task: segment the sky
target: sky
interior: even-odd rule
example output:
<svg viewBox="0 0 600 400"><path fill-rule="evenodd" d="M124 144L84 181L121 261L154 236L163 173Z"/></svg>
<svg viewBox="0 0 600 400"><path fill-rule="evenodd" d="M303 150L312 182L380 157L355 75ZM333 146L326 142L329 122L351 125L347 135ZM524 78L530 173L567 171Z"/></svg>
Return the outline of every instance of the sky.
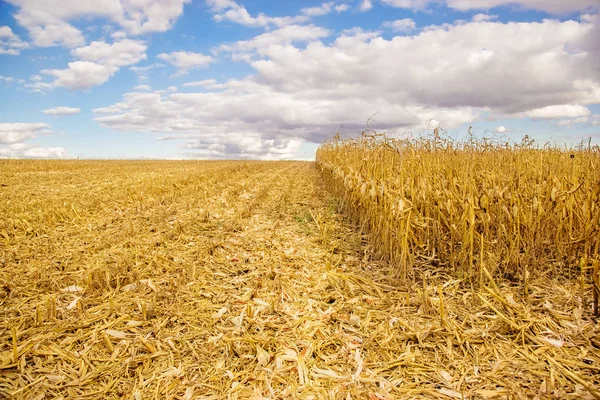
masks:
<svg viewBox="0 0 600 400"><path fill-rule="evenodd" d="M368 127L398 137L426 135L438 126L459 139L470 133L519 141L525 134L542 144L570 145L589 139L600 144L600 0L345 0L326 2L310 0L0 0L0 157L7 158L314 159L316 147L340 129L346 136L355 136Z"/></svg>

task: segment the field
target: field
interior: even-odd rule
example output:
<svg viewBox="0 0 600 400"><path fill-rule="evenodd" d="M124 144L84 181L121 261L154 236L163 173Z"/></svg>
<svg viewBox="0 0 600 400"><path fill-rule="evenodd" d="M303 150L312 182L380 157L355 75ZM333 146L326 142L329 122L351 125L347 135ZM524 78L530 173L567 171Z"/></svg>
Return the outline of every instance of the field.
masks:
<svg viewBox="0 0 600 400"><path fill-rule="evenodd" d="M306 162L185 161L0 161L0 397L22 399L389 399L600 399L600 328L593 318L591 277L599 241L590 236L547 252L529 231L517 231L530 255L510 247L486 248L496 244L490 237L501 238L499 225L490 223L485 237L474 223L482 198L460 212L454 236L446 237L442 226L422 224L442 218L432 212L422 221L389 220L399 227L385 227L384 214L368 209L384 204L370 188L345 190L343 172L332 148L323 147L318 164ZM562 228L565 234L597 232L596 198L590 197L586 222L575 206ZM564 192L584 199L595 190L593 179L571 193L571 181L538 196L549 204ZM357 172L364 154L348 150L347 165ZM566 256L547 273L535 262L543 256L553 260ZM388 182L393 171L374 168L367 175ZM554 222L529 213L533 226L551 226ZM382 159L372 165L390 165L391 153L376 153ZM402 214L398 203L384 212ZM516 215L521 204L515 201L509 214ZM358 201L358 195L370 197L374 204ZM447 207L450 216L459 205L458 201ZM401 184L388 190L403 190Z"/></svg>

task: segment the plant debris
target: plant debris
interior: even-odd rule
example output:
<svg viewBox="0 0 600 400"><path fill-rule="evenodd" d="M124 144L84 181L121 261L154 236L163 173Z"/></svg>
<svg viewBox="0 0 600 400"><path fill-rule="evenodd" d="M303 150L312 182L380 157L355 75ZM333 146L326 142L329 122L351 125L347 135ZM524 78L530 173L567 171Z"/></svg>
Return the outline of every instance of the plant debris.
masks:
<svg viewBox="0 0 600 400"><path fill-rule="evenodd" d="M313 163L294 162L202 162L0 161L0 179L8 184L0 208L0 368L0 396L18 399L68 398L201 399L487 399L521 398L600 399L600 329L591 317L589 285L583 297L577 280L532 278L527 290L486 276L479 291L424 259L416 266L418 285L398 282L349 219L337 213L336 200L329 196Z"/></svg>

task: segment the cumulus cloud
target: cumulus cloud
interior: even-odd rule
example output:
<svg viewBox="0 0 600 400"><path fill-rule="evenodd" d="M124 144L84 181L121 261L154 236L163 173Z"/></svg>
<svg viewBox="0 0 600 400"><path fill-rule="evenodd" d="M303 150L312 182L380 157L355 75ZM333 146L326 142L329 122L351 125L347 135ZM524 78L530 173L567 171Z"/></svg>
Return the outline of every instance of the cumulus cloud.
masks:
<svg viewBox="0 0 600 400"><path fill-rule="evenodd" d="M169 30L177 19L183 12L183 6L191 0L82 0L67 2L62 2L59 7L55 2L43 0L6 0L12 4L19 7L19 11L15 14L15 18L19 24L27 29L33 41L37 46L46 47L57 45L61 45L72 48L85 45L85 38L81 31L68 22L78 18L97 17L106 18L119 25L130 35L135 35L156 32L163 32Z"/></svg>
<svg viewBox="0 0 600 400"><path fill-rule="evenodd" d="M415 10L420 10L425 9L428 4L437 1L435 0L380 0L385 4L389 6L400 8L410 9Z"/></svg>
<svg viewBox="0 0 600 400"><path fill-rule="evenodd" d="M63 157L65 153L64 148L58 147L46 148L25 143L27 141L41 135L51 133L50 126L44 123L0 123L0 158L48 158Z"/></svg>
<svg viewBox="0 0 600 400"><path fill-rule="evenodd" d="M142 81L148 79L148 73L152 70L158 68L164 67L164 64L156 63L141 67L136 66L134 67L130 67L129 70L133 72L137 75L138 79Z"/></svg>
<svg viewBox="0 0 600 400"><path fill-rule="evenodd" d="M37 82L29 85L34 89L41 89L57 87L63 87L75 90L84 90L104 83L122 67L135 64L147 58L145 53L147 46L143 42L126 39L110 44L103 42L92 42L90 45L73 49L70 53L81 60L70 62L66 69L41 70L41 73L54 77L54 81L50 83L44 82Z"/></svg>
<svg viewBox="0 0 600 400"><path fill-rule="evenodd" d="M508 113L560 104L569 104L585 98L585 103L592 104L600 100L600 94L597 90L600 71L595 67L598 59L597 42L593 37L595 28L593 24L547 20L540 23L471 23L447 27L433 27L413 37L398 36L388 41L378 36L370 40L357 36L341 36L331 46L315 41L302 50L288 46L271 48L265 52L266 59L251 62L260 78L272 88L303 91L308 87L336 93L341 97L351 94L360 97L383 93L393 102L407 102L436 107L463 107L489 108ZM582 57L580 53L590 51L589 57Z"/></svg>
<svg viewBox="0 0 600 400"><path fill-rule="evenodd" d="M19 24L28 30L30 38L36 46L43 47L49 47L59 45L71 48L85 44L85 39L80 30L68 23L50 15L46 15L40 16L33 11L15 14L15 18Z"/></svg>
<svg viewBox="0 0 600 400"><path fill-rule="evenodd" d="M77 114L82 110L79 108L66 107L62 106L64 107L56 107L48 109L42 110L43 113L48 115L55 116L69 116Z"/></svg>
<svg viewBox="0 0 600 400"><path fill-rule="evenodd" d="M360 5L359 8L360 11L367 11L374 7L371 0L362 0Z"/></svg>
<svg viewBox="0 0 600 400"><path fill-rule="evenodd" d="M214 62L214 58L211 56L205 55L198 53L182 51L158 54L158 58L169 63L178 68L178 75L185 74L191 69L208 66L210 63Z"/></svg>
<svg viewBox="0 0 600 400"><path fill-rule="evenodd" d="M151 87L147 85L138 85L134 87L135 92L136 91L151 91Z"/></svg>
<svg viewBox="0 0 600 400"><path fill-rule="evenodd" d="M510 132L511 131L504 126L499 126L499 127L495 129L495 133L497 133L501 134Z"/></svg>
<svg viewBox="0 0 600 400"><path fill-rule="evenodd" d="M68 69L41 70L43 74L49 75L55 78L50 87L63 87L75 90L84 90L105 83L113 74L114 70L108 67L93 62L85 61L68 62Z"/></svg>
<svg viewBox="0 0 600 400"><path fill-rule="evenodd" d="M598 9L598 4L597 0L573 0L569 1L559 0L381 0L385 5L400 8L415 10L426 10L430 5L440 4L444 4L450 8L461 11L478 10L487 10L502 6L512 6L524 9L532 9L557 14L563 14Z"/></svg>
<svg viewBox="0 0 600 400"><path fill-rule="evenodd" d="M563 127L569 127L569 128L574 125L583 124L590 122L590 118L588 117L580 117L578 118L564 119L556 121L555 125ZM593 120L592 123L593 125Z"/></svg>
<svg viewBox="0 0 600 400"><path fill-rule="evenodd" d="M474 9L479 10L487 10L496 7L510 5L525 9L530 9L544 11L552 13L561 14L587 10L593 8L597 8L598 4L597 0L571 0L567 1L561 0L447 0L448 6L454 9L465 11Z"/></svg>
<svg viewBox="0 0 600 400"><path fill-rule="evenodd" d="M50 125L43 123L0 123L0 144L15 144L33 138L42 134L50 132Z"/></svg>
<svg viewBox="0 0 600 400"><path fill-rule="evenodd" d="M71 54L81 60L94 62L110 68L117 68L125 66L137 64L139 61L147 59L145 52L147 47L144 42L126 39L110 44L99 41L93 41L90 45L72 50Z"/></svg>
<svg viewBox="0 0 600 400"><path fill-rule="evenodd" d="M496 19L499 17L496 15L492 15L480 13L473 16L472 19L473 22L482 22L491 21Z"/></svg>
<svg viewBox="0 0 600 400"><path fill-rule="evenodd" d="M345 3L341 3L343 4L336 5L334 8L335 11L339 13L347 11L350 9L350 5L349 5Z"/></svg>
<svg viewBox="0 0 600 400"><path fill-rule="evenodd" d="M571 105L568 104L564 105L553 105L535 109L520 114L533 119L548 119L569 118L586 117L592 115L591 110L584 106L580 105Z"/></svg>
<svg viewBox="0 0 600 400"><path fill-rule="evenodd" d="M206 0L213 14L213 19L217 22L230 22L250 27L261 27L266 29L277 28L281 28L290 25L295 25L308 22L311 18L326 15L334 11L338 13L345 12L351 8L347 3L336 4L336 2L325 2L318 6L302 8L299 15L294 16L272 17L262 13L255 16L251 15L244 6L232 0Z"/></svg>
<svg viewBox="0 0 600 400"><path fill-rule="evenodd" d="M129 105L124 103L116 103L116 104L106 107L102 107L94 109L93 110L94 113L99 114L117 114L126 111L129 107Z"/></svg>
<svg viewBox="0 0 600 400"><path fill-rule="evenodd" d="M21 143L4 146L0 146L0 158L63 158L65 154L65 149L61 147L43 147Z"/></svg>
<svg viewBox="0 0 600 400"><path fill-rule="evenodd" d="M301 42L309 42L329 36L330 32L324 28L311 25L290 25L259 35L249 40L240 41L230 44L221 45L216 52L224 51L233 53L236 60L252 60L253 51L263 55L267 51L269 47L289 44Z"/></svg>
<svg viewBox="0 0 600 400"><path fill-rule="evenodd" d="M206 0L213 13L213 19L217 22L231 22L245 26L252 27L261 27L268 28L273 26L278 27L308 21L309 15L300 15L293 17L271 17L261 12L255 17L250 14L245 7L232 0Z"/></svg>
<svg viewBox="0 0 600 400"><path fill-rule="evenodd" d="M379 111L373 128L394 133L423 130L434 119L447 130L472 122L484 115L500 117L564 118L590 115L586 105L600 103L600 50L597 39L597 22L593 19L579 21L546 20L535 23L467 22L455 25L431 26L417 34L386 39L376 32L352 30L343 33L332 42L325 44L316 37L300 48L288 42L262 46L246 45L262 57L246 59L255 72L250 77L220 83L206 81L185 85L202 87L202 91L187 93L127 93L118 104L96 110L96 121L109 128L127 131L164 133L163 139L183 140L186 151L210 148L212 152L242 157L240 148L228 145L227 138L251 137L256 143L251 147L275 156L274 147L282 149L278 157L285 158L298 142L321 142L342 123L348 133L362 130L369 115Z"/></svg>
<svg viewBox="0 0 600 400"><path fill-rule="evenodd" d="M184 4L191 2L191 0L120 0L124 11L117 20L129 33L136 34L144 34L156 32L164 32L170 30L174 23L183 12Z"/></svg>
<svg viewBox="0 0 600 400"><path fill-rule="evenodd" d="M295 138L262 139L260 135L236 134L223 135L206 135L201 138L194 138L183 144L184 154L189 157L217 159L221 158L260 159L266 160L283 159L290 159L301 148L302 140ZM161 140L167 140L176 138L176 136L161 138Z"/></svg>
<svg viewBox="0 0 600 400"><path fill-rule="evenodd" d="M14 33L10 27L6 26L0 26L0 54L13 55L19 55L21 50L29 47L29 44L27 42L23 41Z"/></svg>
<svg viewBox="0 0 600 400"><path fill-rule="evenodd" d="M301 13L308 16L322 16L331 13L334 9L339 12L345 10L346 8L342 6L336 6L334 2L326 2L328 3L323 3L319 6L306 8L301 9Z"/></svg>
<svg viewBox="0 0 600 400"><path fill-rule="evenodd" d="M46 82L34 81L31 83L25 83L24 86L28 91L41 93L52 90L55 86L53 84Z"/></svg>
<svg viewBox="0 0 600 400"><path fill-rule="evenodd" d="M389 22L384 22L383 27L392 29L394 32L409 33L416 29L416 25L415 21L409 18L402 19Z"/></svg>
<svg viewBox="0 0 600 400"><path fill-rule="evenodd" d="M182 86L185 87L202 87L213 88L217 85L217 81L214 79L206 79L208 80L197 81L184 83Z"/></svg>

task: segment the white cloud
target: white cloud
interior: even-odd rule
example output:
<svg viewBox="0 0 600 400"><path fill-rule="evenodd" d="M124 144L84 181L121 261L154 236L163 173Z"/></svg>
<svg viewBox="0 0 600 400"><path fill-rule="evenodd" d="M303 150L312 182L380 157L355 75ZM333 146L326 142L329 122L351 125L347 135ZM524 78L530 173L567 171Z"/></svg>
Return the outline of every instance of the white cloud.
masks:
<svg viewBox="0 0 600 400"><path fill-rule="evenodd" d="M125 66L137 64L139 61L148 59L145 53L147 47L144 42L126 39L110 44L105 42L95 41L88 46L76 48L70 53L83 61L90 61L111 68L117 68Z"/></svg>
<svg viewBox="0 0 600 400"><path fill-rule="evenodd" d="M313 42L304 50L287 47L267 50L264 54L270 59L252 62L261 79L279 87L292 87L301 90L306 87L306 82L318 81L323 88L345 85L364 88L367 92L388 93L394 99L441 107L471 106L484 108L489 107L508 112L519 111L555 104L571 103L585 96L588 103L594 103L590 89L595 81L597 87L600 73L595 67L594 56L582 57L577 54L592 46L596 46L592 26L571 21L563 22L547 20L541 23L468 23L460 26L436 27L413 37L396 37L391 40L385 40L379 37L369 40L358 37L340 37L332 47ZM579 51L565 52L566 45ZM580 80L589 83L577 85ZM518 38L528 37L527 42Z"/></svg>
<svg viewBox="0 0 600 400"><path fill-rule="evenodd" d="M301 9L301 13L308 16L322 16L330 13L333 11L335 4L334 2L326 2L328 3L323 3L319 6L306 8Z"/></svg>
<svg viewBox="0 0 600 400"><path fill-rule="evenodd" d="M144 34L156 32L164 32L170 30L174 23L183 12L184 4L192 2L190 0L121 0L124 11L123 15L119 18L118 22L132 34Z"/></svg>
<svg viewBox="0 0 600 400"><path fill-rule="evenodd" d="M79 108L66 107L62 106L64 107L56 107L48 109L42 110L43 113L48 115L55 116L69 116L77 114L82 110Z"/></svg>
<svg viewBox="0 0 600 400"><path fill-rule="evenodd" d="M134 87L134 90L139 91L151 91L151 87L147 85L138 85Z"/></svg>
<svg viewBox="0 0 600 400"><path fill-rule="evenodd" d="M251 54L247 57L240 56L255 51L262 55L269 47L289 44L297 42L308 42L329 36L330 32L324 28L311 25L289 25L282 28L259 35L250 40L240 41L231 44L221 45L217 51L222 51L231 52L237 54L237 59L251 60Z"/></svg>
<svg viewBox="0 0 600 400"><path fill-rule="evenodd" d="M195 138L190 140L184 144L185 155L192 157L199 158L217 159L221 158L262 159L266 160L283 159L290 159L300 148L303 141L296 138L263 139L258 135L236 134L230 134L224 137L219 135L212 136L208 135L199 138ZM162 140L174 139L171 137L167 137Z"/></svg>
<svg viewBox="0 0 600 400"><path fill-rule="evenodd" d="M87 61L77 61L68 63L68 68L64 69L42 70L41 73L53 76L55 79L51 85L53 87L63 87L75 90L85 90L105 83L113 74L115 70L106 66Z"/></svg>
<svg viewBox="0 0 600 400"><path fill-rule="evenodd" d="M33 5L21 10L14 16L19 24L28 30L30 37L35 45L41 47L48 47L58 45L62 45L71 48L85 44L85 39L82 32L67 22L51 14L38 9ZM58 9L63 7L53 7Z"/></svg>
<svg viewBox="0 0 600 400"><path fill-rule="evenodd" d="M268 28L273 26L278 27L305 22L309 20L310 16L304 14L292 17L288 16L282 17L271 17L263 13L259 13L255 18L247 11L245 7L231 0L205 0L214 13L213 19L217 22L231 22L245 26L252 27L261 27Z"/></svg>
<svg viewBox="0 0 600 400"><path fill-rule="evenodd" d="M381 2L389 6L400 8L415 10L426 10L430 5L444 3L449 7L453 9L462 11L475 10L488 10L500 6L513 6L518 8L545 11L551 13L559 14L598 9L598 0L571 0L567 1L563 0L381 0Z"/></svg>
<svg viewBox="0 0 600 400"><path fill-rule="evenodd" d="M217 81L214 79L209 79L205 80L185 83L181 86L186 87L204 87L211 88L217 85Z"/></svg>
<svg viewBox="0 0 600 400"><path fill-rule="evenodd" d="M42 134L50 132L48 124L42 123L0 123L0 144L10 144L8 145L19 143L38 136Z"/></svg>
<svg viewBox="0 0 600 400"><path fill-rule="evenodd" d="M12 30L9 26L0 26L0 54L15 55L19 55L21 50L29 47L29 44L26 42L21 40Z"/></svg>
<svg viewBox="0 0 600 400"><path fill-rule="evenodd" d="M150 65L141 67L130 67L129 70L135 73L140 81L142 81L148 79L148 73L152 70L156 68L159 68L164 67L164 64L156 63Z"/></svg>
<svg viewBox="0 0 600 400"><path fill-rule="evenodd" d="M501 134L510 132L511 131L504 126L499 126L499 127L495 129L495 133L497 133Z"/></svg>
<svg viewBox="0 0 600 400"><path fill-rule="evenodd" d="M97 114L115 114L123 112L128 109L130 108L128 104L124 103L116 103L116 104L106 107L104 107L93 109L93 112Z"/></svg>
<svg viewBox="0 0 600 400"><path fill-rule="evenodd" d="M485 22L495 20L499 17L496 15L492 15L480 13L473 16L472 19L473 22Z"/></svg>
<svg viewBox="0 0 600 400"><path fill-rule="evenodd" d="M122 67L135 64L147 58L145 53L147 46L142 42L126 39L110 44L103 42L93 42L89 45L72 50L71 54L80 59L80 61L70 62L67 69L41 70L43 74L52 76L56 79L51 83L38 82L29 86L35 89L42 89L46 87L65 87L74 90L84 90L104 83Z"/></svg>
<svg viewBox="0 0 600 400"><path fill-rule="evenodd" d="M373 8L373 5L371 0L362 0L361 5L360 3L359 10L362 11L367 11Z"/></svg>
<svg viewBox="0 0 600 400"><path fill-rule="evenodd" d="M375 38L380 37L383 31L366 31L359 27L354 28L346 29L342 31L340 37L338 37L338 41L342 41L351 38L351 40L368 41Z"/></svg>
<svg viewBox="0 0 600 400"><path fill-rule="evenodd" d="M120 26L132 35L145 34L155 32L164 32L170 29L179 16L183 13L183 5L191 0L82 0L67 2L62 2L58 7L56 2L44 0L6 0L20 8L15 17L18 23L27 29L33 41L37 46L46 47L57 45L61 45L72 48L85 45L85 39L81 31L68 22L80 18L87 18L100 17L107 18Z"/></svg>
<svg viewBox="0 0 600 400"><path fill-rule="evenodd" d="M431 26L417 34L384 39L378 32L367 32L357 29L347 31L332 42L325 44L314 37L298 48L291 43L259 46L248 45L249 49L259 53L261 57L247 59L255 73L246 78L219 83L207 81L184 86L204 88L196 93L127 93L120 103L98 110L96 120L103 125L116 130L163 133L165 139L187 140L186 146L242 156L240 148L228 146L228 138L251 137L257 142L252 147L273 154L269 140L281 145L283 154L294 146L285 144L283 139L319 143L341 124L351 133L362 130L369 116L378 111L374 128L395 133L421 130L434 120L449 130L473 122L484 115L502 117L532 112L534 117L558 118L562 115L579 117L586 105L600 103L600 70L596 69L600 57L595 22L546 20L536 23L465 22L459 25ZM560 105L578 105L574 110Z"/></svg>
<svg viewBox="0 0 600 400"><path fill-rule="evenodd" d="M561 126L565 126L570 128L572 125L583 124L590 122L590 118L588 117L578 117L580 118L565 119L556 121L554 125Z"/></svg>
<svg viewBox="0 0 600 400"><path fill-rule="evenodd" d="M41 147L33 145L29 145L22 143L18 143L5 146L0 146L0 158L63 158L65 154L65 149L61 147Z"/></svg>
<svg viewBox="0 0 600 400"><path fill-rule="evenodd" d="M50 83L37 81L32 82L34 83L28 83L24 84L25 88L32 92L36 92L43 93L43 92L52 90L54 87L54 85Z"/></svg>
<svg viewBox="0 0 600 400"><path fill-rule="evenodd" d="M10 77L0 76L0 81L4 81L6 83L11 83L15 81L16 80L12 77Z"/></svg>
<svg viewBox="0 0 600 400"><path fill-rule="evenodd" d="M120 40L128 37L127 33L124 31L116 31L112 33L111 32L110 37L115 40Z"/></svg>
<svg viewBox="0 0 600 400"><path fill-rule="evenodd" d="M349 5L345 3L337 5L334 8L335 11L339 13L347 11L350 9L350 5Z"/></svg>
<svg viewBox="0 0 600 400"><path fill-rule="evenodd" d="M182 51L174 52L168 54L164 53L158 55L158 58L169 63L178 68L178 74L184 74L191 69L208 66L210 63L214 62L214 58L211 56L205 55L198 53Z"/></svg>
<svg viewBox="0 0 600 400"><path fill-rule="evenodd" d="M390 22L384 22L383 27L387 28L391 28L395 32L410 33L416 29L416 25L415 21L409 18L405 18L403 19L397 20Z"/></svg>
<svg viewBox="0 0 600 400"><path fill-rule="evenodd" d="M592 114L590 110L586 107L581 105L570 105L556 105L548 106L527 111L521 114L527 117L535 119L550 119L569 118L586 117Z"/></svg>
<svg viewBox="0 0 600 400"><path fill-rule="evenodd" d="M454 9L463 11L475 9L482 10L488 10L494 7L512 5L520 8L537 10L560 14L587 10L591 8L598 7L598 0L571 0L567 1L563 0L447 0L448 6Z"/></svg>
<svg viewBox="0 0 600 400"><path fill-rule="evenodd" d="M400 8L410 9L415 10L422 10L426 8L429 3L437 1L435 0L380 0L385 4L389 6Z"/></svg>

